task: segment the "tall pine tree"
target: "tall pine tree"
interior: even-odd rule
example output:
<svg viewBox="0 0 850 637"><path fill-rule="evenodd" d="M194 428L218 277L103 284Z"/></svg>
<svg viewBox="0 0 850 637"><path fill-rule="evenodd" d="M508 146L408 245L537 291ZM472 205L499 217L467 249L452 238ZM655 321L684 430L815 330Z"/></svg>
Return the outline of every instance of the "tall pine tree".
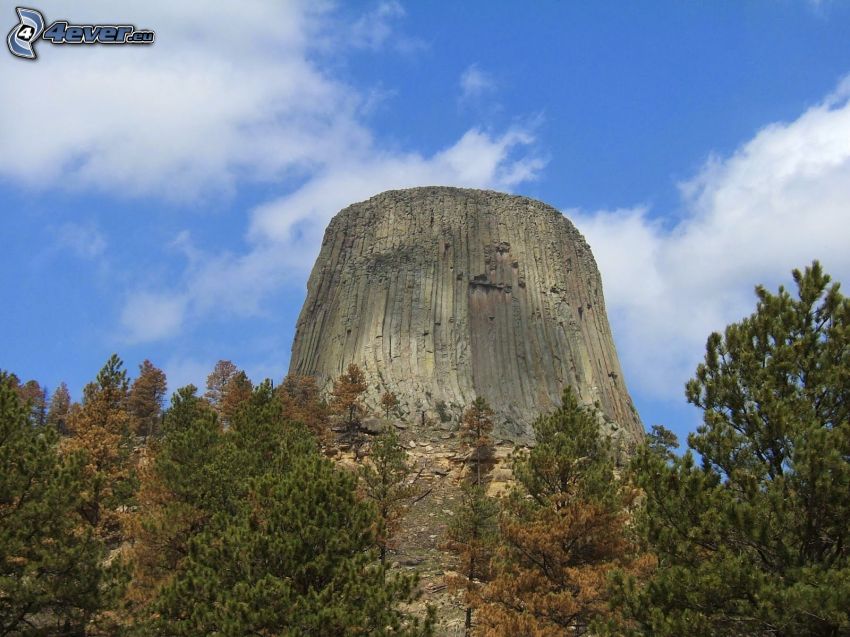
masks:
<svg viewBox="0 0 850 637"><path fill-rule="evenodd" d="M456 556L458 564L458 574L448 579L449 586L453 589L460 589L464 590L465 614L465 632L467 636L472 634L474 607L481 604L480 592L484 582L490 580L491 562L498 538L498 504L494 499L487 496L484 487L473 483L466 483L462 486L461 501L447 525L445 547Z"/></svg>
<svg viewBox="0 0 850 637"><path fill-rule="evenodd" d="M245 372L237 368L235 364L227 360L219 360L207 380L207 391L205 396L218 414L223 426L229 426L230 422L245 401L250 398L253 385Z"/></svg>
<svg viewBox="0 0 850 637"><path fill-rule="evenodd" d="M333 381L333 387L331 391L331 407L333 411L343 417L349 433L356 433L359 427L360 419L365 410L362 400L362 396L368 388L363 372L356 364L351 363L345 372Z"/></svg>
<svg viewBox="0 0 850 637"><path fill-rule="evenodd" d="M225 388L230 379L239 371L236 365L232 362L228 360L219 360L215 365L213 371L207 376L205 398L218 410L220 405L224 398L225 394Z"/></svg>
<svg viewBox="0 0 850 637"><path fill-rule="evenodd" d="M62 445L70 453L83 453L86 459L86 471L90 487L83 495L85 503L82 510L85 517L101 538L113 544L120 540L120 525L121 511L132 503L136 482L132 459L134 419L128 407L129 383L121 359L113 354L98 374L95 381L85 387L82 405L77 409L72 410L68 418L69 436Z"/></svg>
<svg viewBox="0 0 850 637"><path fill-rule="evenodd" d="M68 434L67 420L71 405L71 398L70 393L66 384L63 381L54 392L50 400L47 416L47 424L63 434Z"/></svg>
<svg viewBox="0 0 850 637"><path fill-rule="evenodd" d="M380 563L385 564L388 549L392 546L393 538L398 531L407 503L416 494L416 486L410 482L411 468L407 455L394 429L390 428L371 442L368 459L358 467L366 497L374 503L381 523L376 539L379 550Z"/></svg>
<svg viewBox="0 0 850 637"><path fill-rule="evenodd" d="M314 376L290 374L285 377L278 390L284 413L288 419L306 425L319 441L325 442L329 435L328 408L321 396Z"/></svg>
<svg viewBox="0 0 850 637"><path fill-rule="evenodd" d="M253 389L253 384L245 372L240 370L229 379L224 388L222 398L219 404L219 413L223 424L229 425L238 411L251 397Z"/></svg>
<svg viewBox="0 0 850 637"><path fill-rule="evenodd" d="M706 357L687 386L687 399L703 411L703 424L688 438L691 450L680 459L645 450L635 462L637 479L645 494L645 510L639 526L648 545L658 555L658 568L645 584L622 576L619 581L620 604L631 620L627 627L633 635L790 636L833 636L850 634L850 360L850 304L816 262L803 272L795 270L796 298L782 287L776 295L759 286L756 312L708 338Z"/></svg>
<svg viewBox="0 0 850 637"><path fill-rule="evenodd" d="M58 432L50 427L37 427L28 409L21 404L9 376L0 372L0 517L0 635L32 636L49 635L83 635L89 620L105 603L108 591L106 571L102 565L104 549L89 526L80 519L78 512L84 503L80 494L87 493L89 480L85 471L86 458L80 452L61 456L58 452Z"/></svg>
<svg viewBox="0 0 850 637"><path fill-rule="evenodd" d="M179 390L173 395L169 409L164 413L162 431L139 470L140 482L138 511L129 518L128 531L132 546L129 557L133 576L127 591L124 618L128 624L143 620L152 612L151 607L165 584L175 577L188 554L189 539L204 529L212 514L226 499L226 477L218 471L217 457L223 441L223 433L216 414L207 401L197 396L195 387L189 386Z"/></svg>
<svg viewBox="0 0 850 637"><path fill-rule="evenodd" d="M150 436L156 434L161 417L163 401L165 397L167 382L164 372L152 364L149 360L145 360L139 367L139 374L132 384L128 399L128 408L135 418L136 433L146 440Z"/></svg>
<svg viewBox="0 0 850 637"><path fill-rule="evenodd" d="M475 465L475 484L481 486L483 453L488 449L492 442L491 433L493 429L493 412L484 398L478 396L463 414L460 430L460 435L463 442L472 452Z"/></svg>
<svg viewBox="0 0 850 637"><path fill-rule="evenodd" d="M479 613L479 634L488 637L507 635L526 635L530 637L554 637L585 634L593 624L600 624L608 619L608 577L616 568L641 569L645 560L638 556L628 537L626 508L632 495L614 474L614 459L607 439L602 437L594 414L580 405L569 387L563 394L562 406L534 422L536 446L515 459L514 472L517 483L505 501L500 523L501 544L494 562L496 576L483 592L483 604Z"/></svg>

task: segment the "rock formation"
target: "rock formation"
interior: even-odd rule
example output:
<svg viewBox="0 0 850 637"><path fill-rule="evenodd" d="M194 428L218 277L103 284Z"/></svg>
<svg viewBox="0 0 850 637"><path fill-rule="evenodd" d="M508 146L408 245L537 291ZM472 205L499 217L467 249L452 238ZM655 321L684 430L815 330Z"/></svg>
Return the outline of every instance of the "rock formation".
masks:
<svg viewBox="0 0 850 637"><path fill-rule="evenodd" d="M386 389L398 395L403 416L414 428L421 423L456 423L463 409L477 396L484 396L497 414L497 434L514 441L528 442L532 419L558 403L564 385L571 384L585 404L595 405L609 432L630 445L642 436L642 426L626 389L606 315L599 272L586 241L569 220L552 207L528 198L487 191L440 187L423 187L384 193L345 208L331 220L308 283L308 294L297 324L289 372L314 375L324 389L352 362L362 366L370 386L366 402L378 413L380 396Z"/></svg>

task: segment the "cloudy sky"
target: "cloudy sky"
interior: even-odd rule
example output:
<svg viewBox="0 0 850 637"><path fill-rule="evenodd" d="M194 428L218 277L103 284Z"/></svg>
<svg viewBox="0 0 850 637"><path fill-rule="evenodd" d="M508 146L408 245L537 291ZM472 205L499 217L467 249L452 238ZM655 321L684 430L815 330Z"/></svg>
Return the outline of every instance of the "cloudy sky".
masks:
<svg viewBox="0 0 850 637"><path fill-rule="evenodd" d="M753 285L789 283L791 270L818 258L836 279L850 282L850 4L830 0L726 3L540 2L377 2L335 3L246 0L238 3L89 1L85 3L39 2L45 17L80 23L131 23L158 33L153 47L59 47L40 42L36 63L0 54L0 264L0 366L53 387L65 379L76 394L114 350L133 368L146 357L165 369L173 388L188 381L200 384L217 358L231 358L257 379L283 376L305 284L326 223L339 208L390 188L437 184L492 188L532 196L562 209L587 237L601 267L610 319L630 389L646 425L662 422L681 435L694 428L699 414L684 405L683 385L701 358L706 336L753 310ZM13 2L0 8L3 35L17 23Z"/></svg>

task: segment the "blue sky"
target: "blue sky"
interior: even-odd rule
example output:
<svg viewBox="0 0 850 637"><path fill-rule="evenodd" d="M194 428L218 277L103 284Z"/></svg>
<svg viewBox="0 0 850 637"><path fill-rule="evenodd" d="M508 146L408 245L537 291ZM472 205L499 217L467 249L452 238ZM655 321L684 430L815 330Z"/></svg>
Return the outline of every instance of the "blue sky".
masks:
<svg viewBox="0 0 850 637"><path fill-rule="evenodd" d="M158 33L151 48L37 46L40 60L30 63L0 54L0 200L3 204L0 334L0 366L53 388L64 379L76 395L114 350L133 368L147 357L166 370L172 385L200 383L218 358L231 358L257 379L283 376L307 276L327 221L340 207L389 188L438 183L507 190L541 199L566 212L588 239L602 271L608 310L629 387L646 426L660 421L681 435L695 427L699 414L684 405L683 385L699 361L707 334L753 310L753 285L788 283L790 270L819 257L836 279L850 281L850 2L679 2L376 2L328 4L252 0L226 5L156 1L120 4L97 0L81 3L44 2L37 6L48 19L65 18L78 23L130 22ZM14 4L4 3L0 20L15 25Z"/></svg>

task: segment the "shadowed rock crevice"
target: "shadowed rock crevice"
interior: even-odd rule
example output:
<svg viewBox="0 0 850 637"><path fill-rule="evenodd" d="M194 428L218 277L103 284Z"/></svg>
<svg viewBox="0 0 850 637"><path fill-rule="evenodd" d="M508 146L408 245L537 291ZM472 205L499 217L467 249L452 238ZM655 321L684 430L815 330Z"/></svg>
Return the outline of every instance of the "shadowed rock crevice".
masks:
<svg viewBox="0 0 850 637"><path fill-rule="evenodd" d="M487 191L440 187L429 187L387 192L345 208L331 220L308 284L308 295L298 321L290 368L291 373L315 375L324 389L352 362L361 366L370 384L367 402L377 413L381 394L387 389L397 394L402 412L412 425L426 419L445 422L447 412L456 423L463 408L478 396L484 396L497 414L497 434L516 441L528 441L532 419L558 404L565 383L574 387L583 403L598 406L601 421L629 446L642 436L642 427L626 389L607 320L599 272L586 241L569 220L553 208L532 199Z"/></svg>

